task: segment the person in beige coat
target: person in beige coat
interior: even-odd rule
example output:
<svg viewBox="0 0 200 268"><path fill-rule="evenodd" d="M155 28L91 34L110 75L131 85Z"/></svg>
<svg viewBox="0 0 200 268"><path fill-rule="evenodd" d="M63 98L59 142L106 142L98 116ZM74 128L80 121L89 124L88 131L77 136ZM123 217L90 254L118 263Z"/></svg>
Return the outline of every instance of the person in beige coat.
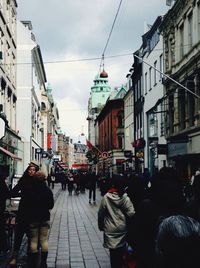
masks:
<svg viewBox="0 0 200 268"><path fill-rule="evenodd" d="M100 230L104 232L104 242L103 244L105 248L109 248L110 252L110 260L112 268L123 268L123 255L125 247L126 242L127 228L127 219L132 217L135 213L133 205L126 193L123 192L123 183L124 179L121 175L114 174L111 180L111 185L108 190L108 191L103 197L99 208L98 215L98 226Z"/></svg>

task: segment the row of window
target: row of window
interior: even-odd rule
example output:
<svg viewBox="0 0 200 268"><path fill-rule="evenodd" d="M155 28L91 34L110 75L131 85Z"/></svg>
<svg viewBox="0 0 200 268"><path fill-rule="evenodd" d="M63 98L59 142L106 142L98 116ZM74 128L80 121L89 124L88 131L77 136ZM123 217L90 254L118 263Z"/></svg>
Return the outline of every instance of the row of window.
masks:
<svg viewBox="0 0 200 268"><path fill-rule="evenodd" d="M159 63L157 60L155 61L153 67L155 68L149 67L149 68L148 72L145 72L144 79L144 92L146 95L148 91L152 89L152 87L157 85L158 81L161 81L163 74L162 76L163 70L163 54L161 54L159 58Z"/></svg>
<svg viewBox="0 0 200 268"><path fill-rule="evenodd" d="M169 59L173 64L173 62L177 62L183 58L185 54L186 54L191 50L194 45L200 41L200 3L198 3L193 9L191 8L187 13L184 20L184 15L178 24L177 31L178 40L177 38L177 44L175 44L175 48L173 48L174 44L173 44L168 40L167 46L168 45L167 49L170 53L169 55L170 59Z"/></svg>
<svg viewBox="0 0 200 268"><path fill-rule="evenodd" d="M16 59L14 52L15 51L12 51L11 47L3 32L3 31L0 27L0 51L2 52L2 56L1 63L5 65L2 65L2 66L4 70L14 85L15 85L16 75L15 61Z"/></svg>

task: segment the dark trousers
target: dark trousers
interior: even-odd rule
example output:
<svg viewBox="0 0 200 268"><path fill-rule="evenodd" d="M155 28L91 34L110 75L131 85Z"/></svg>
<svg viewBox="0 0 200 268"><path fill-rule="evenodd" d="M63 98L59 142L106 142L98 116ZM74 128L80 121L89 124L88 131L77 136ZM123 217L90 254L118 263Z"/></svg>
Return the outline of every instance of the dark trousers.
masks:
<svg viewBox="0 0 200 268"><path fill-rule="evenodd" d="M124 247L119 247L121 248L111 249L110 250L110 256L111 268L123 268L123 259Z"/></svg>
<svg viewBox="0 0 200 268"><path fill-rule="evenodd" d="M3 213L0 213L0 252L2 249L2 251L7 249L7 239L5 229L5 217Z"/></svg>
<svg viewBox="0 0 200 268"><path fill-rule="evenodd" d="M14 254L17 254L19 251L22 241L24 234L27 234L28 237L28 227L27 223L20 221L19 221L16 226L15 232L14 243L14 249L13 247Z"/></svg>
<svg viewBox="0 0 200 268"><path fill-rule="evenodd" d="M65 183L61 183L62 190L66 190L66 183L64 182Z"/></svg>
<svg viewBox="0 0 200 268"><path fill-rule="evenodd" d="M96 187L93 187L89 189L89 200L91 200L93 196L93 202L94 201L96 201Z"/></svg>

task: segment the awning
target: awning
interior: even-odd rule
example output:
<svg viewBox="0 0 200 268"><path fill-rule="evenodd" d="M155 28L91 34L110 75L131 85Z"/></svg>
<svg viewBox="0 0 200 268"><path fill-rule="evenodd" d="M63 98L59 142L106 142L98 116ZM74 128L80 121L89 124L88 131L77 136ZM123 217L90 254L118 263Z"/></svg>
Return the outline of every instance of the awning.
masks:
<svg viewBox="0 0 200 268"><path fill-rule="evenodd" d="M10 157L15 160L20 160L21 162L22 159L9 151L4 148L0 146L0 151L1 151Z"/></svg>

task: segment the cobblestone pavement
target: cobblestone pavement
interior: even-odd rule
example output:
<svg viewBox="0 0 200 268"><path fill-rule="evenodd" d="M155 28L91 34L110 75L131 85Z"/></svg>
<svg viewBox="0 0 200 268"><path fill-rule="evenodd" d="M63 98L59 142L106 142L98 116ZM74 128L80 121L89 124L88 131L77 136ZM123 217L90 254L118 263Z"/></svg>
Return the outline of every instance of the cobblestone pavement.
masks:
<svg viewBox="0 0 200 268"><path fill-rule="evenodd" d="M101 198L98 188L97 191L97 199L96 205L90 205L88 201L88 193L69 196L68 191L62 191L60 184L55 184L53 191L55 200L55 204L51 214L49 241L48 268L53 268L110 268L109 251L102 246L103 242L103 233L98 230L97 221L97 211ZM20 252L17 267L24 268L26 267L27 240L24 238ZM11 253L9 251L6 256L0 258L0 268L7 268L8 267L9 258Z"/></svg>
<svg viewBox="0 0 200 268"><path fill-rule="evenodd" d="M103 239L103 233L98 230L97 221L97 215L98 207L101 197L97 188L97 205L90 205L88 202L88 193L69 196L67 191L60 192L54 207L51 213L51 225L49 239L49 244L48 267L51 268L98 268L110 268L109 254L108 250L102 247Z"/></svg>

